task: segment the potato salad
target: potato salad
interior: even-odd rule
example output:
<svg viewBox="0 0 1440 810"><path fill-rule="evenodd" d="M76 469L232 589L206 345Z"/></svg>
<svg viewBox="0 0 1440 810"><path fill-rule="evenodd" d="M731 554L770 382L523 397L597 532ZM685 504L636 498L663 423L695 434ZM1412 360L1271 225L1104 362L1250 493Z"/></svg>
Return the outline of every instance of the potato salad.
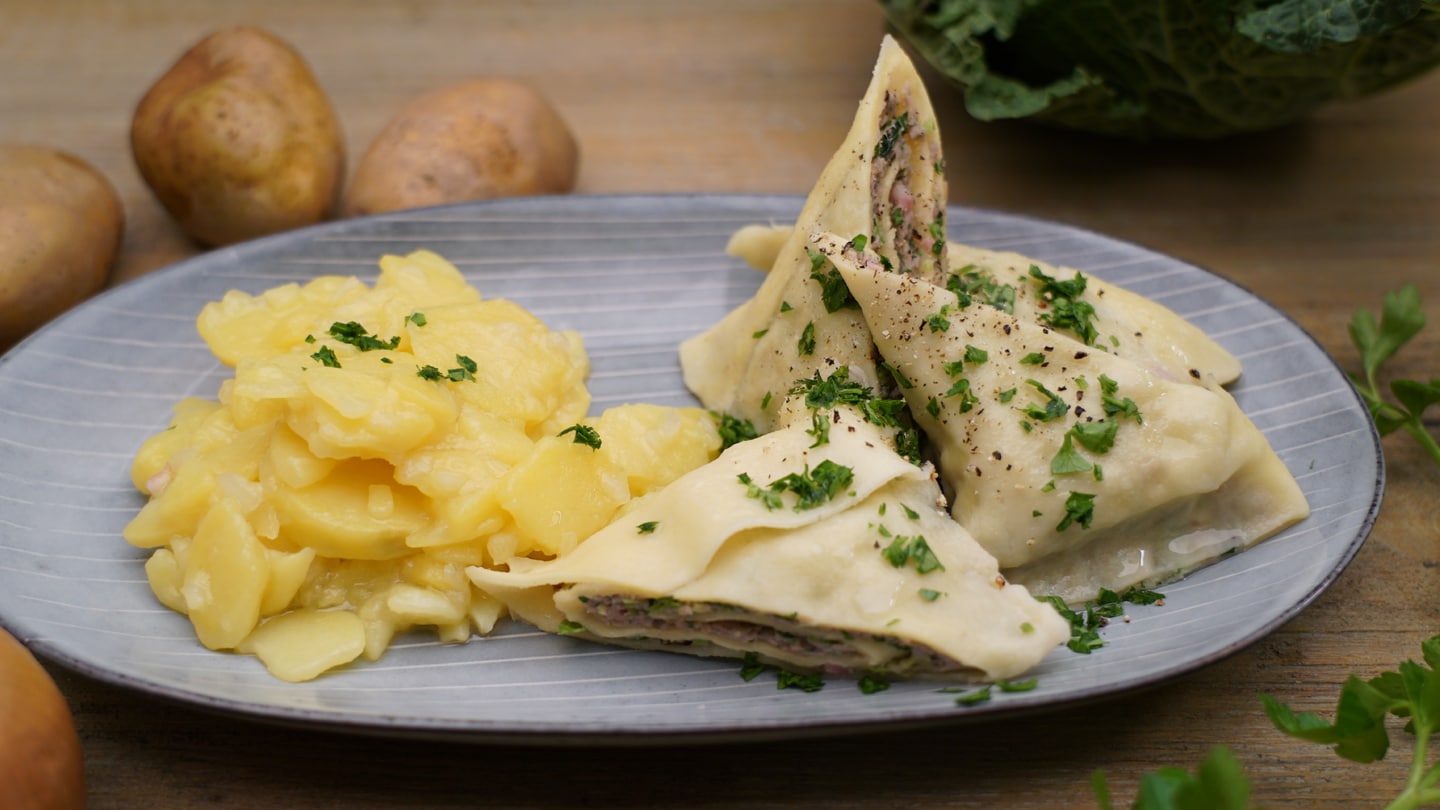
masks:
<svg viewBox="0 0 1440 810"><path fill-rule="evenodd" d="M519 556L560 557L613 519L629 502L716 458L721 442L714 417L704 410L638 404L618 406L589 419L588 361L578 333L550 329L520 306L502 299L484 299L449 262L432 252L383 257L374 286L352 277L326 276L253 295L235 290L204 308L196 325L218 360L235 369L214 400L193 398L178 402L172 423L141 446L132 467L133 484L150 498L124 532L130 544L153 550L145 567L149 583L161 603L188 616L205 647L256 654L278 678L300 682L361 657L378 659L396 634L413 627L433 627L443 641L460 642L491 630L504 608L467 579L466 567L493 566Z"/></svg>

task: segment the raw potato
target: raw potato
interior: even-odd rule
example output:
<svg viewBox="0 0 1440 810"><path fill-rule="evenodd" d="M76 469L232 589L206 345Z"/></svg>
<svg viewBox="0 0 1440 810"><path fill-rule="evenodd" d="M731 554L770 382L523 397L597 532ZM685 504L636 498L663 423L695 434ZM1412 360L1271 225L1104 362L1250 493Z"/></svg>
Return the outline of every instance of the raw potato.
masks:
<svg viewBox="0 0 1440 810"><path fill-rule="evenodd" d="M0 629L0 804L8 808L34 808L38 810L80 810L86 806L86 788L82 749L70 710L63 696L45 670L18 640Z"/></svg>
<svg viewBox="0 0 1440 810"><path fill-rule="evenodd" d="M361 159L345 198L343 214L351 216L494 197L562 193L574 189L579 161L576 141L562 118L542 95L526 84L504 79L479 79L428 93L411 102L386 126Z"/></svg>
<svg viewBox="0 0 1440 810"><path fill-rule="evenodd" d="M152 86L135 110L130 141L139 171L168 211L193 238L211 245L228 244L322 221L333 210L344 174L345 154L340 122L330 102L301 56L288 44L264 30L240 26L212 34L191 49Z"/></svg>
<svg viewBox="0 0 1440 810"><path fill-rule="evenodd" d="M38 146L0 145L0 350L102 288L121 244L124 214L113 187L100 172L74 156Z"/></svg>

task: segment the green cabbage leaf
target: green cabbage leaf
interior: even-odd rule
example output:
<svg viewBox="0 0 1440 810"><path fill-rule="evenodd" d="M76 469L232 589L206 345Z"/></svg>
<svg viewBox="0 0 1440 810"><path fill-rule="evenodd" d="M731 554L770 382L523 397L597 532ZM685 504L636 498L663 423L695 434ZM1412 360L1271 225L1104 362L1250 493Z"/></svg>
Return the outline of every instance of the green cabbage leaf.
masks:
<svg viewBox="0 0 1440 810"><path fill-rule="evenodd" d="M980 120L1033 119L1075 129L1136 138L1210 138L1271 128L1296 120L1328 101L1365 96L1414 77L1440 63L1440 0L880 0L892 25L936 69L963 89L967 113Z"/></svg>

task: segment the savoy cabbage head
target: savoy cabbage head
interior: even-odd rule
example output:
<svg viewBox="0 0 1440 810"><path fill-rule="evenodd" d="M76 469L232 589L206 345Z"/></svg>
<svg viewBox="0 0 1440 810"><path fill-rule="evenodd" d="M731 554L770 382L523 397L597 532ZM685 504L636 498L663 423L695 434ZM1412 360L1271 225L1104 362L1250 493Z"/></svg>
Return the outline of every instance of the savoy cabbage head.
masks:
<svg viewBox="0 0 1440 810"><path fill-rule="evenodd" d="M1415 76L1440 62L1440 0L880 0L891 23L933 66L964 89L967 112L979 120L1031 118L1076 129L1139 138L1170 137L1208 138L1269 128L1292 121L1325 102L1369 94Z"/></svg>

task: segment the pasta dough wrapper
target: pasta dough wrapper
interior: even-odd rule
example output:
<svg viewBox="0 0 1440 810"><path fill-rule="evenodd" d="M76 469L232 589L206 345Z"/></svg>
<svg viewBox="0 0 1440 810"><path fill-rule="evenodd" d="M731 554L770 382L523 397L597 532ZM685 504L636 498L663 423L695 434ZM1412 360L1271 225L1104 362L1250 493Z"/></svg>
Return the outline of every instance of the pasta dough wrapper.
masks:
<svg viewBox="0 0 1440 810"><path fill-rule="evenodd" d="M706 408L749 419L761 434L788 422L798 411L784 396L795 380L848 365L853 380L879 391L881 387L872 342L858 309L827 300L825 285L811 276L834 271L812 264L811 236L825 231L861 237L891 265L907 272L934 273L945 260L943 242L946 191L939 131L923 82L900 46L889 35L884 39L868 90L860 102L851 129L808 196L791 234L780 246L772 268L756 294L708 330L681 343L680 358L686 384ZM775 249L757 236L759 256ZM835 276L831 289L843 293L843 283Z"/></svg>
<svg viewBox="0 0 1440 810"><path fill-rule="evenodd" d="M468 568L472 582L504 601L517 616L551 632L572 621L589 636L616 644L736 658L751 652L763 661L793 669L850 674L877 673L944 679L1009 678L1026 671L1069 637L1068 624L1049 606L1000 576L998 564L947 514L930 470L908 463L886 447L884 433L843 410L828 444L811 447L812 437L796 425L732 447L717 460L652 495L568 555L549 562L512 560L510 572ZM818 507L798 511L788 502L769 509L737 477L743 472L760 488L783 476L815 468L827 461L852 469L851 485ZM942 567L922 573L920 563L885 551L893 544L912 545L920 536Z"/></svg>
<svg viewBox="0 0 1440 810"><path fill-rule="evenodd" d="M938 451L940 475L957 521L999 560L1009 579L1073 603L1094 598L1101 587L1113 590L1169 580L1224 555L1245 548L1307 516L1309 509L1296 481L1231 396L1211 380L1181 382L1074 339L1060 331L976 301L962 309L955 293L918 278L885 271L876 260L830 234L817 242L840 269L863 310L883 358L907 382L901 386L911 413ZM1101 452L1085 448L1076 432L1102 428L1109 419L1114 444ZM1114 405L1128 399L1138 414L1107 413L1106 398ZM1072 465L1056 467L1062 454ZM944 327L931 318L942 312Z"/></svg>

